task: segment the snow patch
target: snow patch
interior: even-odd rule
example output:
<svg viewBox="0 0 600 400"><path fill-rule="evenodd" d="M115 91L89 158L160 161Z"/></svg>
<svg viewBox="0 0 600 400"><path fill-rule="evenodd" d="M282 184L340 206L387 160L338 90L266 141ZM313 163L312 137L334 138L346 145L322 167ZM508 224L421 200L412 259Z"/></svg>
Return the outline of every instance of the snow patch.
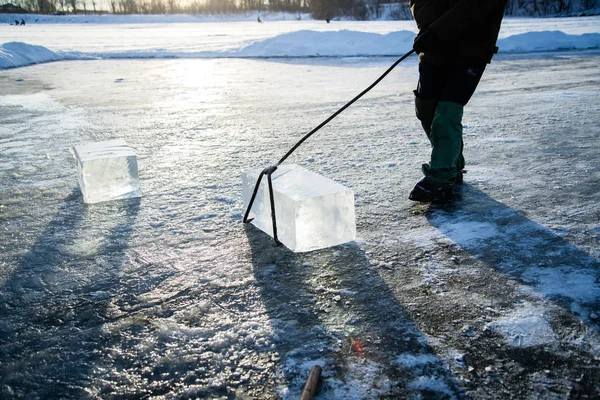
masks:
<svg viewBox="0 0 600 400"><path fill-rule="evenodd" d="M412 244L420 248L429 250L434 249L438 246L439 241L449 241L449 239L442 235L441 235L439 231L431 227L425 227L412 230L409 235L403 236L398 239L402 242Z"/></svg>
<svg viewBox="0 0 600 400"><path fill-rule="evenodd" d="M379 382L386 376L382 373L380 365L372 361L365 359L359 359L346 365L347 371L343 382L336 379L328 379L327 383L331 388L326 397L332 399L338 399L357 400L365 398L365 394L369 393L369 397L377 398L378 396L382 396L388 393L390 382L384 379L384 382Z"/></svg>
<svg viewBox="0 0 600 400"><path fill-rule="evenodd" d="M557 337L552 329L543 309L529 304L516 310L512 313L493 322L489 323L486 327L504 336L509 346L514 347L524 348L536 346L551 346L557 342Z"/></svg>
<svg viewBox="0 0 600 400"><path fill-rule="evenodd" d="M53 99L45 93L39 91L38 93L22 95L12 95L0 96L0 106L9 107L18 107L28 111L39 112L67 112L66 107Z"/></svg>
<svg viewBox="0 0 600 400"><path fill-rule="evenodd" d="M296 358L288 358L285 363L285 368L289 371L293 370L295 376L307 378L309 375L312 368L317 365L322 367L328 364L327 359L303 359L302 362L298 362ZM279 386L276 390L280 398L285 399L296 399L300 396L292 386L297 386L301 391L303 386L304 382L293 382L296 384L291 384ZM302 349L294 349L298 350L302 353ZM296 353L294 350L292 353Z"/></svg>
<svg viewBox="0 0 600 400"><path fill-rule="evenodd" d="M470 221L458 222L456 218L455 219L444 221L441 216L438 221L438 229L443 232L447 237L451 238L454 242L466 247L471 247L481 241L485 241L499 236L498 225L487 222Z"/></svg>
<svg viewBox="0 0 600 400"><path fill-rule="evenodd" d="M438 357L432 354L428 354L416 355L410 353L406 353L397 357L395 361L396 364L404 368L413 368L423 366L429 364L434 364L440 361Z"/></svg>
<svg viewBox="0 0 600 400"><path fill-rule="evenodd" d="M568 266L557 268L548 269L550 268L530 267L525 271L522 278L527 283L535 285L536 289L549 296L563 296L580 302L587 303L597 301L600 297L600 288L596 282L596 276L590 272L578 270Z"/></svg>
<svg viewBox="0 0 600 400"><path fill-rule="evenodd" d="M456 397L445 381L441 380L440 378L428 376L421 376L408 384L408 387L413 390L426 391L434 392L446 395L447 396L452 399L456 398Z"/></svg>

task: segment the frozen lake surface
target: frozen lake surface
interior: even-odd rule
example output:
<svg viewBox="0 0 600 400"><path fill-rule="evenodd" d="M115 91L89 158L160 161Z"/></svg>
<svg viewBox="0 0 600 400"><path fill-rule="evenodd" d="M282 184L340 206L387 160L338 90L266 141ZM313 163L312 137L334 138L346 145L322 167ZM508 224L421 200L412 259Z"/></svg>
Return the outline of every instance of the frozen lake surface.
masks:
<svg viewBox="0 0 600 400"><path fill-rule="evenodd" d="M154 59L66 61L0 71L0 398L10 398L298 398L311 366L322 365L324 378L319 399L436 398L592 398L600 396L600 156L600 50L499 55L487 69L479 89L464 113L467 172L459 200L447 205L420 205L406 199L430 150L414 114L412 94L417 78L416 57L407 60L375 89L304 144L289 160L352 188L356 194L357 242L305 254L293 254L258 230L242 224L241 172L275 163L298 139L372 82L395 60L384 57L266 59ZM121 137L137 151L143 196L140 200L83 205L71 149L74 145ZM54 50L99 51L119 49L118 39L87 43L79 38L103 29L121 34L122 26L71 27L70 44L63 25L61 38L48 34L20 41ZM175 35L164 43L185 47L189 38ZM258 31L247 33L252 40L277 36ZM163 33L190 27L165 25ZM571 34L599 32L568 32L570 21L559 30ZM376 33L393 30L383 22Z"/></svg>
<svg viewBox="0 0 600 400"><path fill-rule="evenodd" d="M139 21L152 20L149 16L131 16L129 24L124 16L107 16L107 21L120 20L119 24L101 23L87 24L74 22L69 24L37 23L35 15L26 17L31 23L23 27L0 25L0 36L4 42L0 46L0 69L23 66L51 61L70 60L164 58L301 58L379 56L399 56L410 50L416 33L415 24L411 21L334 22L328 25L322 21L269 21L263 24L244 21L225 23L143 23ZM498 44L501 53L508 52L515 53L547 51L600 49L600 17L555 19L505 19ZM80 16L73 21L86 22L86 16ZM54 21L60 21L61 17L46 17ZM89 17L98 20L102 17Z"/></svg>
<svg viewBox="0 0 600 400"><path fill-rule="evenodd" d="M214 22L202 23L143 23L144 19L137 20L132 19L135 23L124 20L119 24L104 23L88 24L80 18L66 24L54 23L37 23L33 21L24 27L17 27L6 24L0 25L0 36L2 42L15 41L41 45L55 51L112 52L135 50L142 51L163 50L197 52L215 50L228 50L241 48L250 43L284 34L302 31L328 32L351 31L379 34L383 35L399 31L418 32L414 21L335 21L329 25L321 21L269 21L263 24L244 21L225 23ZM589 33L599 33L600 17L582 17L578 18L508 18L504 20L500 34L500 38L531 32L559 31L572 35L579 35Z"/></svg>

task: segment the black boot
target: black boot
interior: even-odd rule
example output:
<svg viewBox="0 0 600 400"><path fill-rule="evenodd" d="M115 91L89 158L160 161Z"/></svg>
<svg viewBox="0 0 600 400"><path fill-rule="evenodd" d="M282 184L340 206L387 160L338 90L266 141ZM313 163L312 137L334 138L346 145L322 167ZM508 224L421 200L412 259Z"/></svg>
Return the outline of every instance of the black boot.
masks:
<svg viewBox="0 0 600 400"><path fill-rule="evenodd" d="M458 170L457 173L454 184L458 185L463 183L464 177L463 179L464 173L467 171L462 170Z"/></svg>
<svg viewBox="0 0 600 400"><path fill-rule="evenodd" d="M442 202L451 200L454 196L453 185L449 183L441 183L432 181L425 177L417 183L410 193L409 199L413 201L424 202Z"/></svg>

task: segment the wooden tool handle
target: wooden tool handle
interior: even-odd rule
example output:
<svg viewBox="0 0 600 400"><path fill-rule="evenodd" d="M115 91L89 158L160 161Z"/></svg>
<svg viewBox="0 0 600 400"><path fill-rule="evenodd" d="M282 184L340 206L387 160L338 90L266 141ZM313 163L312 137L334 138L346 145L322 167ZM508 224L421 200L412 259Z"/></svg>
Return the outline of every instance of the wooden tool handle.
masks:
<svg viewBox="0 0 600 400"><path fill-rule="evenodd" d="M308 378L303 390L300 400L313 400L313 396L317 393L319 386L321 376L322 368L316 364L311 370Z"/></svg>

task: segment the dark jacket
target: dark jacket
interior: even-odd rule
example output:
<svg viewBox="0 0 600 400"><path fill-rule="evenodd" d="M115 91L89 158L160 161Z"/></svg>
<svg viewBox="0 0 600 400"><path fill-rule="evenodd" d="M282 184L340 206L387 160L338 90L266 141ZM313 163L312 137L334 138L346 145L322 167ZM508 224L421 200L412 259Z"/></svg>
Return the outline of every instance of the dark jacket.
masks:
<svg viewBox="0 0 600 400"><path fill-rule="evenodd" d="M424 59L436 64L456 63L472 65L489 63L497 50L496 43L507 0L410 0L411 10L419 30L429 29L433 31L441 41L439 46L433 51L419 55Z"/></svg>

